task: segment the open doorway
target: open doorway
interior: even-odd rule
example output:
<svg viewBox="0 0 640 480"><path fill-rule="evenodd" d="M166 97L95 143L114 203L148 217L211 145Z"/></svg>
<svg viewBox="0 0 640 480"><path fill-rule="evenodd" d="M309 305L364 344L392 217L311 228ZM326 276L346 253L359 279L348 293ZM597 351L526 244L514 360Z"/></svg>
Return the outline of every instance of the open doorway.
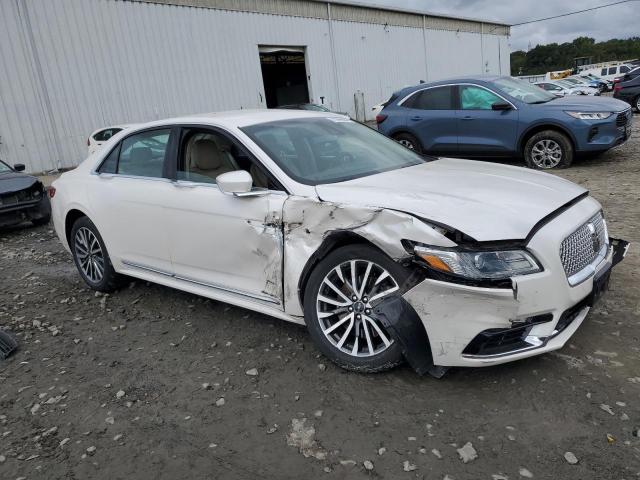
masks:
<svg viewBox="0 0 640 480"><path fill-rule="evenodd" d="M260 46L259 51L267 108L274 108L279 106L305 103L309 103L309 92L305 59L305 47L270 47Z"/></svg>

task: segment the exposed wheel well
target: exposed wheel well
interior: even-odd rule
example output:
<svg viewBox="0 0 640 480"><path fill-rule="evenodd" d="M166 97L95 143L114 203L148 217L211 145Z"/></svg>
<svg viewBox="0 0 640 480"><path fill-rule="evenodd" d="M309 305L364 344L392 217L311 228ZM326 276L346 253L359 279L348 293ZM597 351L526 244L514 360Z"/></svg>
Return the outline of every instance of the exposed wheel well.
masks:
<svg viewBox="0 0 640 480"><path fill-rule="evenodd" d="M71 245L70 239L71 231L75 222L80 218L86 216L82 211L75 209L71 209L67 214L65 221L65 236L70 247Z"/></svg>
<svg viewBox="0 0 640 480"><path fill-rule="evenodd" d="M520 140L518 151L523 154L524 152L524 148L528 140L534 135L538 133L546 130L550 130L555 131L564 135L568 138L575 153L575 143L573 138L571 134L567 130L562 127L556 125L550 124L542 124L534 127L523 135Z"/></svg>
<svg viewBox="0 0 640 480"><path fill-rule="evenodd" d="M302 271L298 285L298 292L300 304L304 305L304 293L311 273L317 264L330 253L338 248L349 245L361 244L370 246L382 252L378 247L363 237L351 231L335 231L326 237L320 246L309 259Z"/></svg>

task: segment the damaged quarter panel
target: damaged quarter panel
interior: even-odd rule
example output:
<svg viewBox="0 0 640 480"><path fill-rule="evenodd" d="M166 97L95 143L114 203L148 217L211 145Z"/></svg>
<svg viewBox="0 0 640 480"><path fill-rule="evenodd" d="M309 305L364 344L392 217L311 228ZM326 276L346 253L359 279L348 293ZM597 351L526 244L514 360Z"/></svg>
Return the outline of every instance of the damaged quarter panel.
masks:
<svg viewBox="0 0 640 480"><path fill-rule="evenodd" d="M404 239L417 241L445 247L453 247L454 243L414 216L404 213L377 207L357 206L323 201L306 197L290 196L285 203L283 211L284 237L284 266L285 288L284 295L285 309L289 315L303 315L298 282L305 267L326 239L334 233L347 231L357 235L370 242L396 261L407 257L407 253L401 242Z"/></svg>

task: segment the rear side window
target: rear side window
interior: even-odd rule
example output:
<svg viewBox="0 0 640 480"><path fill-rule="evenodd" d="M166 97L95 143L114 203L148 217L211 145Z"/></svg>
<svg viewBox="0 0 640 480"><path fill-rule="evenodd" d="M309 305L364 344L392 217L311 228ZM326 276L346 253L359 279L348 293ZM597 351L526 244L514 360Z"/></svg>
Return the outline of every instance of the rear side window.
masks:
<svg viewBox="0 0 640 480"><path fill-rule="evenodd" d="M167 129L162 129L143 132L127 137L110 153L99 168L99 173L115 173L125 175L158 178L163 178L163 167L171 130Z"/></svg>
<svg viewBox="0 0 640 480"><path fill-rule="evenodd" d="M608 71L608 74L611 75L615 75L617 72L617 67L610 67Z"/></svg>
<svg viewBox="0 0 640 480"><path fill-rule="evenodd" d="M418 92L404 102L403 106L416 109L425 110L453 110L453 86L442 86L428 89Z"/></svg>

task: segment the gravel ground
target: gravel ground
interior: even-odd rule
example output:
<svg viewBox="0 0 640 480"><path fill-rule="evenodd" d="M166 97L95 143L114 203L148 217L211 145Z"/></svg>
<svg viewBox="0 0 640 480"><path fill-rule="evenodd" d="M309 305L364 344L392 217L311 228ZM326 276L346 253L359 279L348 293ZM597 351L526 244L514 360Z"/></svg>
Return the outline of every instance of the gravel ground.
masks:
<svg viewBox="0 0 640 480"><path fill-rule="evenodd" d="M636 242L626 260L615 270L610 291L564 349L552 354L487 369L453 369L441 380L419 377L406 366L378 376L347 373L320 356L302 327L156 285L138 282L110 296L96 295L82 284L69 255L62 248L50 227L17 229L0 232L0 326L18 333L22 348L0 365L0 479L188 479L327 478L514 479L632 479L640 477L640 298L638 284L640 228L640 118L636 116L634 136L625 146L594 159L578 161L573 168L558 173L589 188L605 207L611 234Z"/></svg>

